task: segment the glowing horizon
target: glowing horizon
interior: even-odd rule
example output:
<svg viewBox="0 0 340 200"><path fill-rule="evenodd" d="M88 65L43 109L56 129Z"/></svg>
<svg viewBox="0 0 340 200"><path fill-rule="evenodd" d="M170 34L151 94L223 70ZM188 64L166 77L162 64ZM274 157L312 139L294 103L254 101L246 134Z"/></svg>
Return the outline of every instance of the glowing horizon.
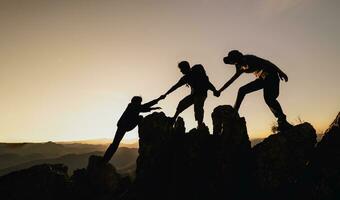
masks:
<svg viewBox="0 0 340 200"><path fill-rule="evenodd" d="M324 1L316 0L289 0L280 2L271 0L249 1L219 1L213 2L204 0L170 1L145 0L141 1L101 1L33 0L29 1L0 1L1 44L0 49L0 142L17 142L70 141L101 138L113 138L117 122L133 95L141 95L144 102L157 98L178 81L181 76L176 64L182 60L187 60L192 64L202 63L212 83L219 89L233 74L234 68L223 63L222 59L230 49L238 49L245 54L253 54L271 61L279 66L290 77L287 83L281 82L279 100L290 122L297 123L299 118L312 124L319 133L326 129L340 110L339 76L340 28L338 24L340 2L333 0ZM270 128L275 119L263 100L262 92L255 92L245 97L239 113L246 118L249 138L262 138L270 134ZM205 122L212 131L211 112L216 106L226 104L233 105L235 100L238 88L255 78L252 74L243 75L217 98L209 92L205 107ZM178 102L189 93L189 89L183 86L158 104L169 117L173 115ZM196 127L192 106L180 115L185 121L187 130ZM125 135L125 142L138 139L137 128Z"/></svg>

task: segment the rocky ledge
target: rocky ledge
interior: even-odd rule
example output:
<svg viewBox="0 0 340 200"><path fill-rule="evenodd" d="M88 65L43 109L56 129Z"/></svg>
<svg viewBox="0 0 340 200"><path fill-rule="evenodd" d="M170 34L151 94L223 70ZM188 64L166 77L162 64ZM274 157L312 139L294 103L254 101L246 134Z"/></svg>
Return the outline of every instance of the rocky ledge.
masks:
<svg viewBox="0 0 340 200"><path fill-rule="evenodd" d="M139 127L139 155L134 179L118 174L112 165L101 165L101 157L91 156L87 168L74 171L72 176L67 176L67 167L62 165L41 165L9 174L0 178L0 192L5 199L191 199L269 199L340 199L340 141L339 114L326 132L321 141L317 144L315 131L311 124L305 123L297 125L286 131L273 134L252 148L248 137L245 119L239 116L231 106L217 106L212 114L213 124L213 130L211 135L207 127L186 131L183 120L179 118L173 127L170 123L170 119L162 113L153 113L145 117Z"/></svg>

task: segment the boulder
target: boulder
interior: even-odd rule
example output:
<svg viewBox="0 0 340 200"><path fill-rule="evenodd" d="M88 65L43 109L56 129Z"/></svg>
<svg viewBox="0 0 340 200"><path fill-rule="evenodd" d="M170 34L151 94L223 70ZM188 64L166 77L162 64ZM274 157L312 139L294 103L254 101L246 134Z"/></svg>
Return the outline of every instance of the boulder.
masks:
<svg viewBox="0 0 340 200"><path fill-rule="evenodd" d="M340 199L340 125L340 112L325 132L323 137L316 147L314 156L310 163L310 167L305 176L305 181L303 187L307 193L310 199Z"/></svg>
<svg viewBox="0 0 340 200"><path fill-rule="evenodd" d="M297 125L283 132L271 135L255 146L252 149L255 162L255 169L254 174L256 181L256 185L260 193L264 194L262 197L266 199L277 198L286 199L296 195L295 192L296 185L299 180L300 176L306 169L313 153L316 142L316 134L314 128L308 123L302 123L304 124Z"/></svg>
<svg viewBox="0 0 340 200"><path fill-rule="evenodd" d="M71 183L69 178L67 174L67 167L61 164L56 164L52 165L48 164L44 164L31 167L30 168L10 173L4 176L0 177L0 189L1 199L19 200L26 199L37 199L54 200L65 199L71 197Z"/></svg>
<svg viewBox="0 0 340 200"><path fill-rule="evenodd" d="M171 119L167 117L162 113L154 113L145 117L139 127L139 156L137 160L136 185L138 196L142 199L203 199L223 197L227 197L235 199L243 199L244 195L249 195L251 179L251 167L253 166L250 158L251 152L250 142L247 133L246 124L244 118L240 118L236 111L230 106L220 106L214 110L213 116L214 130L214 135L210 135L208 127L195 128L186 133L185 130L183 119L179 118L173 127L170 123ZM214 127L219 123L220 129Z"/></svg>

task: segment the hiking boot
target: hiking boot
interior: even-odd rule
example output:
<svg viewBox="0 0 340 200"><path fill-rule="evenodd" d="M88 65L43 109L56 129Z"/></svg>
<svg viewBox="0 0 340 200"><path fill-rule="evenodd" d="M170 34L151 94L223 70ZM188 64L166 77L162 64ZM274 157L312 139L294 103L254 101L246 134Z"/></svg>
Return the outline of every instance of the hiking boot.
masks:
<svg viewBox="0 0 340 200"><path fill-rule="evenodd" d="M206 127L205 123L200 123L202 124L198 124L197 129L202 129Z"/></svg>
<svg viewBox="0 0 340 200"><path fill-rule="evenodd" d="M173 117L169 119L169 122L172 127L175 123L176 121L176 119L177 118Z"/></svg>
<svg viewBox="0 0 340 200"><path fill-rule="evenodd" d="M285 131L293 127L293 125L291 125L288 121L284 119L285 120L278 120L278 125L277 130L280 132Z"/></svg>

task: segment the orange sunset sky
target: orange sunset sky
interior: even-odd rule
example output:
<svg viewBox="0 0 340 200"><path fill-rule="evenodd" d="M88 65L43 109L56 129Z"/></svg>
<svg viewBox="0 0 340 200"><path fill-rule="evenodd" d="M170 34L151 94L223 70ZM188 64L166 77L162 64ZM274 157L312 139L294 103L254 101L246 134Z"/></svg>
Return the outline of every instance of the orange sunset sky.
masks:
<svg viewBox="0 0 340 200"><path fill-rule="evenodd" d="M233 74L235 68L224 64L222 60L229 50L238 49L247 54L253 54L268 59L280 67L289 77L289 83L281 82L279 100L290 122L297 123L299 118L312 124L321 133L331 122L340 110L340 64L340 22L340 1L334 0L247 0L98 0L0 0L0 142L34 142L80 140L99 138L113 138L117 121L133 95L142 95L145 102L157 97L167 91L182 76L176 64L185 58L192 64L200 63L204 65L212 83L219 89ZM263 100L262 92L259 91L246 96L240 110L240 115L246 118L250 138L265 137L270 134L270 127L276 120ZM256 78L251 74L244 74L217 99L210 92L205 105L205 122L212 131L211 113L214 107L224 104L234 104L238 88ZM179 101L191 91L183 86L158 104L168 116L172 116ZM185 119L187 130L195 127L193 107L180 114ZM125 143L138 139L137 129L125 135Z"/></svg>

